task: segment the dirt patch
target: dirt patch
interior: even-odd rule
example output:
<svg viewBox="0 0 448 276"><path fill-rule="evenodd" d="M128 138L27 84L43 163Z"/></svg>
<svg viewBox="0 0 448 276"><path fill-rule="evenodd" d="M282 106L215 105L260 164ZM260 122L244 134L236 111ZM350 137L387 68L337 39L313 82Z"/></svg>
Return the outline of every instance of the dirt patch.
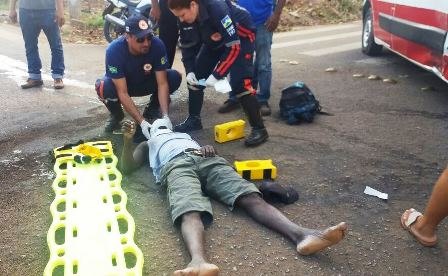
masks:
<svg viewBox="0 0 448 276"><path fill-rule="evenodd" d="M361 13L362 0L288 0L284 9L279 26L277 31L285 31L290 30L295 27L304 26L309 26L323 24L330 24L346 22L360 19ZM72 21L71 23L63 28L63 37L64 41L74 43L83 43L106 44L102 27L94 27L90 26L93 16L97 16L101 15L104 5L103 1L91 0L84 0L82 3L81 19Z"/></svg>
<svg viewBox="0 0 448 276"><path fill-rule="evenodd" d="M360 19L361 13L362 1L358 0L337 0L339 1L331 0L291 0L287 2L282 14L280 25L277 31L285 31L295 27L304 26L310 26L314 25L339 23L352 21Z"/></svg>

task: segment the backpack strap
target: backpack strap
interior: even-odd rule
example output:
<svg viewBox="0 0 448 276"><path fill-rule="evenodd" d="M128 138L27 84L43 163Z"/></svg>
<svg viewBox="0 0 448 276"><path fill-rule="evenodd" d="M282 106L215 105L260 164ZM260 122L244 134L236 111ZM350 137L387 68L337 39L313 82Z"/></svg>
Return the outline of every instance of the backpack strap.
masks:
<svg viewBox="0 0 448 276"><path fill-rule="evenodd" d="M322 115L330 116L334 116L334 114L333 113L325 112L327 111L322 111L322 107L319 102L319 101L316 100L317 104L317 108L316 113Z"/></svg>
<svg viewBox="0 0 448 276"><path fill-rule="evenodd" d="M317 112L318 114L323 115L330 116L334 116L334 114L329 112L322 111L320 108Z"/></svg>

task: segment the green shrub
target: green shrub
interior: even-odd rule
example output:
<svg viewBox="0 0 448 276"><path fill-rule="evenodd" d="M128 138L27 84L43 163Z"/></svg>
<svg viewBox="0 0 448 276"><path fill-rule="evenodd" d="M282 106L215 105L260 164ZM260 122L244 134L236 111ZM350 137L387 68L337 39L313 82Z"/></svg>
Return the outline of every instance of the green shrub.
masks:
<svg viewBox="0 0 448 276"><path fill-rule="evenodd" d="M92 14L90 14L84 18L83 19L82 21L85 22L86 26L90 28L95 28L102 27L104 23L104 20L102 16L100 15Z"/></svg>
<svg viewBox="0 0 448 276"><path fill-rule="evenodd" d="M362 3L362 1L358 0L340 0L339 3L339 10L346 13L354 13L359 11Z"/></svg>

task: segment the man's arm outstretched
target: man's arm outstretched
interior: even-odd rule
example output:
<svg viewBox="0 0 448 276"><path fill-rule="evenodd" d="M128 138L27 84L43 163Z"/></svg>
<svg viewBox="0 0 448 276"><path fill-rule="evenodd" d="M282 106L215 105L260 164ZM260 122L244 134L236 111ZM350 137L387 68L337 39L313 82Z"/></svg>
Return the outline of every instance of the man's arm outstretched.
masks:
<svg viewBox="0 0 448 276"><path fill-rule="evenodd" d="M126 174L130 173L140 167L144 163L148 160L148 146L146 142L147 141L140 143L136 148L133 142L133 137L135 133L136 129L136 125L134 121L125 120L122 125L123 137L123 147L121 156L120 161L120 168L122 173Z"/></svg>

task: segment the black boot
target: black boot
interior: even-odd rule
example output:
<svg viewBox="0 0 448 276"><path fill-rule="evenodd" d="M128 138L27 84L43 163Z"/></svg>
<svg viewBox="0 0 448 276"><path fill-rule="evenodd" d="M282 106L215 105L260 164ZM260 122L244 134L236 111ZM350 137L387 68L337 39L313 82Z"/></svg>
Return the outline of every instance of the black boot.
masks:
<svg viewBox="0 0 448 276"><path fill-rule="evenodd" d="M260 112L260 109L258 101L254 95L245 95L239 99L249 121L249 123L252 128L251 132L245 140L245 145L249 147L252 146L256 146L265 142L268 138L268 134L263 122Z"/></svg>
<svg viewBox="0 0 448 276"><path fill-rule="evenodd" d="M268 138L268 133L266 129L266 128L259 129L253 128L252 128L251 132L247 138L245 140L245 145L249 147L256 146L265 142Z"/></svg>
<svg viewBox="0 0 448 276"><path fill-rule="evenodd" d="M156 95L152 95L151 98L150 102L148 104L145 108L143 113L143 117L150 121L154 119L156 119L161 118L160 105Z"/></svg>
<svg viewBox="0 0 448 276"><path fill-rule="evenodd" d="M203 128L202 125L200 116L197 116L189 115L185 121L175 126L174 129L175 132L182 132L184 133L193 131L197 130L201 130Z"/></svg>
<svg viewBox="0 0 448 276"><path fill-rule="evenodd" d="M115 130L120 128L120 122L124 119L124 115L120 102L117 102L109 101L105 104L110 113L110 114L109 118L106 123L105 128L105 132L109 133L114 131Z"/></svg>
<svg viewBox="0 0 448 276"><path fill-rule="evenodd" d="M204 92L203 90L193 90L189 89L189 97L188 108L189 116L193 116L200 117L201 112L203 104Z"/></svg>
<svg viewBox="0 0 448 276"><path fill-rule="evenodd" d="M175 126L174 129L175 132L183 132L183 133L197 130L201 130L203 128L202 126L201 119L200 115L203 103L204 91L202 90L193 90L189 89L189 115L185 121Z"/></svg>

